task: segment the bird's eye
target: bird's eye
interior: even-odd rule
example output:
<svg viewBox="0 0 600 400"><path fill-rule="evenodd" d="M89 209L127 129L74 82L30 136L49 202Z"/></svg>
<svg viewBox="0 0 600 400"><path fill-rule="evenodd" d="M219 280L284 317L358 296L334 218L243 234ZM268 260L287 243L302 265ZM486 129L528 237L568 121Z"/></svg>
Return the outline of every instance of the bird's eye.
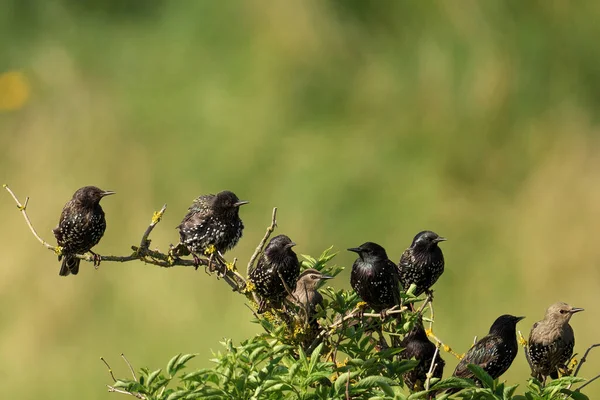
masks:
<svg viewBox="0 0 600 400"><path fill-rule="evenodd" d="M311 274L311 278L315 280L317 280L319 277L317 275L313 274L312 276Z"/></svg>
<svg viewBox="0 0 600 400"><path fill-rule="evenodd" d="M561 309L560 312L562 314L566 314L567 312L567 310L563 309Z"/></svg>

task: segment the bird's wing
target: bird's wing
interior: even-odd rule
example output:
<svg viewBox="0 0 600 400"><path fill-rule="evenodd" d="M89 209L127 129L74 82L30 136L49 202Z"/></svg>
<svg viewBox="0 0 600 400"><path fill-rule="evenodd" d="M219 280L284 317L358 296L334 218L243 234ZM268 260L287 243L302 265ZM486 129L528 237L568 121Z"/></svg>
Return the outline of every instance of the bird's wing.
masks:
<svg viewBox="0 0 600 400"><path fill-rule="evenodd" d="M188 209L188 211L178 228L185 225L189 222L192 222L193 224L197 224L203 220L211 214L210 201L215 195L210 194L208 195L202 195L195 199Z"/></svg>
<svg viewBox="0 0 600 400"><path fill-rule="evenodd" d="M398 290L394 290L393 294L394 298L394 303L400 305L401 300L400 295L401 286L399 272L397 267L395 263L388 259L389 272L394 283L394 287L398 288L396 289Z"/></svg>
<svg viewBox="0 0 600 400"><path fill-rule="evenodd" d="M473 378L473 373L467 368L468 364L473 364L478 365L484 369L491 363L497 360L498 355L497 346L500 338L494 335L488 335L483 338L474 345L460 362L454 372L454 376L465 378Z"/></svg>
<svg viewBox="0 0 600 400"><path fill-rule="evenodd" d="M411 250L412 249L408 248L402 253L398 266L398 270L401 275L402 275L411 264L412 263Z"/></svg>

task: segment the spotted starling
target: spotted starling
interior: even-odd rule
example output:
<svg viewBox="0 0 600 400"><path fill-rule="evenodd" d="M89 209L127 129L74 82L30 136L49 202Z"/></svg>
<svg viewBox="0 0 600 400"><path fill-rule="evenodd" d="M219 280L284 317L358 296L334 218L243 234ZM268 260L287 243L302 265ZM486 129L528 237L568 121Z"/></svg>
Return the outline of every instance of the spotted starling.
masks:
<svg viewBox="0 0 600 400"><path fill-rule="evenodd" d="M197 262L197 254L206 255L212 245L219 256L235 246L241 237L244 226L239 216L239 206L249 203L245 201L240 201L236 195L229 191L223 191L217 194L202 195L195 199L178 228L180 235L180 241L194 257Z"/></svg>
<svg viewBox="0 0 600 400"><path fill-rule="evenodd" d="M574 343L574 333L569 321L572 315L583 310L582 308L575 308L563 302L559 302L550 306L546 311L544 319L535 323L531 331L527 348L525 353L534 377L540 381L545 382L546 377L550 376L554 379L558 378L558 369L566 369L566 364L570 360L573 353Z"/></svg>
<svg viewBox="0 0 600 400"><path fill-rule="evenodd" d="M288 293L285 284L290 291L295 289L300 269L300 265L296 254L291 248L296 245L287 235L278 235L270 240L258 261L256 267L250 272L249 277L250 281L254 284L256 292L261 296L261 303L259 306L259 313L266 311L268 304L275 309L281 308L282 302Z"/></svg>
<svg viewBox="0 0 600 400"><path fill-rule="evenodd" d="M477 342L466 354L457 366L453 374L454 376L462 378L470 378L477 381L473 374L467 367L468 364L474 364L479 366L485 370L491 377L495 379L501 376L509 368L516 356L518 350L518 346L516 336L516 323L525 317L517 317L510 315L502 315L496 319L490 329L489 334Z"/></svg>
<svg viewBox="0 0 600 400"><path fill-rule="evenodd" d="M306 322L310 322L316 311L317 305L322 304L323 298L317 289L319 285L323 280L332 279L332 276L325 275L315 269L310 268L303 271L298 278L295 289L293 293L293 297L288 295L287 299L301 308L301 314Z"/></svg>
<svg viewBox="0 0 600 400"><path fill-rule="evenodd" d="M356 248L348 248L349 251L356 252L360 257L353 263L351 275L351 286L357 293L362 300L370 307L377 312L381 312L400 304L399 283L398 271L396 265L388 259L385 249L376 243L367 242Z"/></svg>
<svg viewBox="0 0 600 400"><path fill-rule="evenodd" d="M406 249L402 255L398 266L401 283L405 289L409 288L411 284L415 284L416 288L415 295L418 296L424 292L428 292L444 271L444 259L442 251L438 246L438 242L447 240L431 231L422 231L415 236L410 247Z"/></svg>
<svg viewBox="0 0 600 400"><path fill-rule="evenodd" d="M58 225L53 231L58 244L62 249L62 253L59 257L59 262L64 256L59 274L61 276L66 276L70 274L76 275L79 271L80 259L73 256L89 252L93 254L95 265L100 263L99 257L90 250L101 240L106 228L105 214L99 203L102 197L116 193L111 191L105 191L93 186L87 186L79 189L75 192L71 200L66 203L62 211Z"/></svg>
<svg viewBox="0 0 600 400"><path fill-rule="evenodd" d="M412 329L405 336L400 344L403 349L399 355L400 359L408 360L413 358L418 361L417 366L411 370L403 374L403 378L408 388L415 391L419 391L424 389L424 384L427 378L427 374L431 367L433 358L436 352L436 347L428 338L423 326L422 318L419 317ZM432 372L432 377L441 379L443 372L445 361L440 357L439 352L436 356L435 367Z"/></svg>

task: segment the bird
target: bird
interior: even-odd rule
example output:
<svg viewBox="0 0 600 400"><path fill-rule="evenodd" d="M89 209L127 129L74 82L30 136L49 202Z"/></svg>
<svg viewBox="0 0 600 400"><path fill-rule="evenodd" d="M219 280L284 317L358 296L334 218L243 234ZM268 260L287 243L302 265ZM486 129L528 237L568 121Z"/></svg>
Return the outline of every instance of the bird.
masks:
<svg viewBox="0 0 600 400"><path fill-rule="evenodd" d="M414 391L419 391L424 390L424 384L426 381L428 373L435 355L434 367L432 373L432 378L442 378L445 362L436 350L436 346L428 338L424 328L421 315L415 322L414 326L404 337L399 346L404 349L399 353L399 358L403 360L409 360L413 358L419 362L413 369L403 374L404 381L408 388Z"/></svg>
<svg viewBox="0 0 600 400"><path fill-rule="evenodd" d="M105 213L99 203L103 197L114 194L115 192L102 190L94 186L86 186L77 190L63 208L58 225L53 231L58 244L62 249L57 260L63 259L59 273L60 276L77 275L79 271L80 260L75 255L90 252L94 257L94 265L99 265L100 257L90 250L103 238L106 227Z"/></svg>
<svg viewBox="0 0 600 400"><path fill-rule="evenodd" d="M466 367L470 364L478 365L494 379L500 377L503 373L507 371L515 358L518 351L518 347L516 335L516 324L525 317L518 317L506 314L498 317L492 325L487 335L475 343L458 364L453 374L454 377L475 379L480 384L474 376L474 374Z"/></svg>
<svg viewBox="0 0 600 400"><path fill-rule="evenodd" d="M351 286L361 299L371 308L375 311L382 313L383 318L386 310L400 305L400 287L398 273L396 265L389 259L385 250L382 246L372 242L366 242L358 247L347 249L360 255L353 263L351 274Z"/></svg>
<svg viewBox="0 0 600 400"><path fill-rule="evenodd" d="M220 256L235 246L241 238L244 226L239 216L239 207L250 202L241 200L231 191L222 191L216 194L201 195L194 200L187 213L178 227L180 238L180 245L184 246L192 255L197 265L199 262L198 255L212 255L214 251Z"/></svg>
<svg viewBox="0 0 600 400"><path fill-rule="evenodd" d="M573 355L574 343L574 333L572 327L568 324L572 315L584 309L573 307L563 302L559 302L550 306L546 311L544 319L535 323L530 333L528 344L525 351L526 357L531 368L532 376L544 383L548 375L554 379L558 378L558 370L566 368L566 365Z"/></svg>
<svg viewBox="0 0 600 400"><path fill-rule="evenodd" d="M398 265L400 280L404 288L408 289L413 284L417 285L414 295L418 296L425 292L429 295L431 288L442 274L444 270L444 259L442 251L437 244L447 239L431 231L421 231L414 238L411 245L403 252Z"/></svg>
<svg viewBox="0 0 600 400"><path fill-rule="evenodd" d="M300 310L301 319L306 322L312 322L315 314L317 305L321 305L323 300L321 293L317 290L320 283L325 280L332 279L333 277L325 274L313 268L303 270L299 276L294 290L292 295L287 296L288 300L300 307L301 311Z"/></svg>
<svg viewBox="0 0 600 400"><path fill-rule="evenodd" d="M263 313L269 305L273 308L277 309L281 308L283 301L290 292L295 289L300 270L300 265L296 254L292 249L296 244L287 236L282 234L272 238L265 248L259 259L255 268L250 271L249 278L250 282L254 285L256 291L261 297L258 313Z"/></svg>

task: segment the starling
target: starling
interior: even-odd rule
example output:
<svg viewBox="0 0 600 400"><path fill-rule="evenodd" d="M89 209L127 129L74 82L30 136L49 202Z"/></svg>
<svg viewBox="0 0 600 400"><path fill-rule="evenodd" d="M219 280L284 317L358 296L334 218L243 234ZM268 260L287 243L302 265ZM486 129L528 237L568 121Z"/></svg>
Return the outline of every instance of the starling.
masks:
<svg viewBox="0 0 600 400"><path fill-rule="evenodd" d="M574 333L569 321L572 315L583 310L582 308L575 308L563 302L559 302L550 306L546 311L544 319L534 324L530 334L528 345L525 353L534 377L540 381L545 382L546 377L550 376L554 379L558 378L558 370L566 367L573 353L574 343Z"/></svg>
<svg viewBox="0 0 600 400"><path fill-rule="evenodd" d="M58 225L53 231L58 244L62 249L62 254L58 257L59 261L64 257L59 274L61 276L66 276L70 274L76 275L79 271L80 259L73 256L89 252L93 254L95 266L100 263L99 257L90 250L101 240L106 228L105 214L99 203L104 196L116 193L111 191L105 191L93 186L87 186L79 189L75 192L71 200L66 203L62 211Z"/></svg>
<svg viewBox="0 0 600 400"><path fill-rule="evenodd" d="M317 305L322 304L323 298L317 289L319 285L323 280L332 279L332 276L325 275L315 269L310 268L303 271L298 278L295 289L293 293L293 297L288 295L287 299L296 304L302 308L301 314L307 322L310 322L316 311Z"/></svg>
<svg viewBox="0 0 600 400"><path fill-rule="evenodd" d="M418 361L417 366L411 370L403 374L403 379L409 389L416 391L424 390L424 384L427 378L427 374L431 367L433 358L436 353L436 347L428 338L423 326L422 318L419 316L412 329L406 335L400 344L403 349L399 355L400 359L408 360L413 358ZM432 372L432 377L441 379L445 363L438 353L434 364L436 364Z"/></svg>
<svg viewBox="0 0 600 400"><path fill-rule="evenodd" d="M438 246L438 242L447 240L431 231L422 231L415 236L410 247L406 249L402 255L398 266L399 272L400 280L404 288L407 289L413 284L417 285L415 293L416 297L425 292L429 293L430 289L444 271L444 259L442 251Z"/></svg>
<svg viewBox="0 0 600 400"><path fill-rule="evenodd" d="M202 195L195 199L178 228L180 235L180 241L194 257L194 261L198 262L197 254L205 255L214 251L221 255L235 246L241 237L244 226L239 216L239 206L249 203L245 201L240 201L236 195L229 191L223 191L217 194Z"/></svg>
<svg viewBox="0 0 600 400"><path fill-rule="evenodd" d="M474 364L480 366L484 370L494 379L498 378L509 368L516 356L518 349L516 334L516 323L525 317L517 317L510 315L502 315L496 319L490 329L489 334L477 342L466 354L457 366L453 374L455 377L476 379L473 374L467 367L468 364Z"/></svg>
<svg viewBox="0 0 600 400"><path fill-rule="evenodd" d="M356 248L351 248L347 250L358 253L359 257L353 264L351 275L351 286L357 293L362 300L370 307L377 312L383 312L387 309L400 305L399 279L396 265L388 259L385 249L379 245L371 242L367 242Z"/></svg>
<svg viewBox="0 0 600 400"><path fill-rule="evenodd" d="M287 235L278 235L270 240L258 261L256 267L250 272L249 277L250 281L254 284L256 292L261 296L262 300L259 309L259 313L265 312L268 302L274 308L281 308L281 304L287 295L289 290L294 290L300 271L300 265L296 254L291 248L296 245Z"/></svg>

